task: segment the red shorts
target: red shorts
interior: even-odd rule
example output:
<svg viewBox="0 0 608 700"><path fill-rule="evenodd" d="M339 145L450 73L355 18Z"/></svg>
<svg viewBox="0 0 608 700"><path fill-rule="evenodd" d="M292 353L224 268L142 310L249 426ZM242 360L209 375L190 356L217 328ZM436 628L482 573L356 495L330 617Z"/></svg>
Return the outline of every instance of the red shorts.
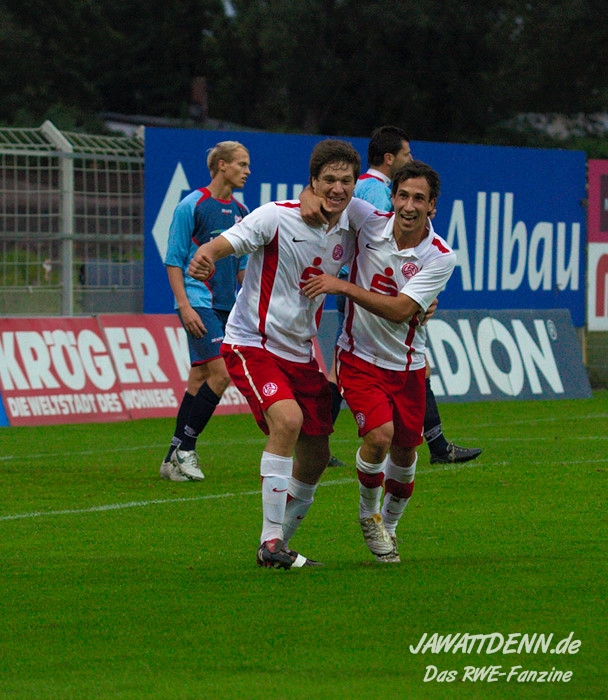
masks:
<svg viewBox="0 0 608 700"><path fill-rule="evenodd" d="M377 367L342 349L338 348L336 352L338 381L345 399L357 422L360 437L388 422L392 422L394 426L393 445L406 448L418 446L422 441L426 399L425 368L413 371L395 371Z"/></svg>
<svg viewBox="0 0 608 700"><path fill-rule="evenodd" d="M306 363L298 363L281 358L261 348L238 345L229 345L225 343L221 345L221 352L232 381L245 397L259 426L268 435L268 428L263 413L274 403L281 400L295 400L302 411L304 419L301 432L309 436L328 435L333 432L331 413L331 395L328 381L320 369L316 360Z"/></svg>

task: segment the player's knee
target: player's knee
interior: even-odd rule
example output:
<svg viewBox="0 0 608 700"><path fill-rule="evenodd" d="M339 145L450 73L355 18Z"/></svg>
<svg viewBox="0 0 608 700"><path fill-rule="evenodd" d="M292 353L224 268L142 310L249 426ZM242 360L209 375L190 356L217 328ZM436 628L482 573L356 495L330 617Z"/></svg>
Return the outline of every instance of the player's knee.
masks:
<svg viewBox="0 0 608 700"><path fill-rule="evenodd" d="M203 377L195 376L191 376L188 380L187 386L187 390L191 395L196 396L196 395L202 386L205 381Z"/></svg>
<svg viewBox="0 0 608 700"><path fill-rule="evenodd" d="M376 462L381 461L388 452L391 445L393 435L393 431L382 427L371 431L364 436L364 442L368 451L374 454Z"/></svg>
<svg viewBox="0 0 608 700"><path fill-rule="evenodd" d="M298 435L302 426L303 421L302 416L292 415L288 415L283 417L279 423L278 429L285 434L292 435Z"/></svg>
<svg viewBox="0 0 608 700"><path fill-rule="evenodd" d="M208 384L217 395L220 396L225 392L231 382L231 378L227 372L220 372L216 374L211 376L208 381Z"/></svg>
<svg viewBox="0 0 608 700"><path fill-rule="evenodd" d="M287 402L278 402L284 404L279 408L275 403L267 413L267 422L272 433L283 438L296 440L300 432L303 422L303 415L300 408L293 402L295 406L287 405Z"/></svg>

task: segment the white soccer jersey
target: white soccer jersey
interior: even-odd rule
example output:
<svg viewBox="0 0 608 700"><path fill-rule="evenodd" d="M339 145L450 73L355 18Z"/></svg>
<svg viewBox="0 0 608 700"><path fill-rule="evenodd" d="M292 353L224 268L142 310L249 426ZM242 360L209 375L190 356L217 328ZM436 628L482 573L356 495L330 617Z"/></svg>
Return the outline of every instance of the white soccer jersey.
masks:
<svg viewBox="0 0 608 700"><path fill-rule="evenodd" d="M297 362L309 362L313 356L312 339L317 335L325 294L311 301L301 293L302 286L310 277L323 273L336 275L342 266L350 262L354 246L354 235L349 228L348 216L344 212L338 223L329 231L326 226L310 227L301 219L299 201L269 202L253 211L239 223L223 232L238 256L249 254L244 283L228 320L224 343L261 347L283 358Z"/></svg>
<svg viewBox="0 0 608 700"><path fill-rule="evenodd" d="M348 209L350 222L357 231L355 254L350 270L349 280L365 289L392 296L402 293L416 301L425 311L446 285L455 267L456 255L443 239L436 234L429 219L427 237L415 248L398 250L393 234L393 213L379 212L366 202L354 197ZM406 323L396 323L382 318L364 309L347 298L343 330L338 341L340 347L353 353L368 362L386 369L399 371L420 369L425 366L426 331L416 316Z"/></svg>

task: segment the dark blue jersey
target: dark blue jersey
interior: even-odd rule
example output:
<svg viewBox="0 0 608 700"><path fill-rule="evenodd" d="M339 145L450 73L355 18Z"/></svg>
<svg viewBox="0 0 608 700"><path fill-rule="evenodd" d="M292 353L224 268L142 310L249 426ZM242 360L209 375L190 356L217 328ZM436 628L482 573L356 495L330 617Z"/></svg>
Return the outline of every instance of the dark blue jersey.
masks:
<svg viewBox="0 0 608 700"><path fill-rule="evenodd" d="M246 264L246 257L229 256L216 262L215 274L205 282L198 281L188 275L188 266L198 247L216 237L242 219L248 212L248 208L233 197L229 200L220 200L213 198L207 188L200 188L186 196L176 207L170 229L165 264L182 268L186 293L192 306L229 311L234 304L237 287L236 279L238 271L244 269Z"/></svg>

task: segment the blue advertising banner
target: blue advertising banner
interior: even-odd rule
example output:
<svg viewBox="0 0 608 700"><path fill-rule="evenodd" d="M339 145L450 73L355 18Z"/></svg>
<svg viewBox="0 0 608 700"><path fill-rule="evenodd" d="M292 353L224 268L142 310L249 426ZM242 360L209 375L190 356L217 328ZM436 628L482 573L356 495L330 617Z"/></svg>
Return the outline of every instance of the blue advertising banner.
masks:
<svg viewBox="0 0 608 700"><path fill-rule="evenodd" d="M239 141L250 151L251 173L243 190L234 194L251 210L269 201L297 198L302 189L308 184L309 160L310 154L316 143L324 137L317 136L188 130L145 128L145 234L144 313L167 313L173 309L173 298L163 263L173 211L181 198L196 188L206 186L211 179L206 165L207 151L220 141L229 140ZM347 139L362 154L364 165L368 139ZM326 308L335 307L334 299L329 299Z"/></svg>
<svg viewBox="0 0 608 700"><path fill-rule="evenodd" d="M590 398L592 394L587 374L582 361L580 345L568 311L564 309L547 310L470 310L455 312L438 312L427 324L427 356L433 370L431 381L437 399L446 402L575 398Z"/></svg>
<svg viewBox="0 0 608 700"><path fill-rule="evenodd" d="M412 142L413 156L428 163L440 173L442 185L434 227L458 253L457 267L440 300L440 309L568 309L575 327L585 324L585 234L586 160L584 152L522 148ZM252 209L270 200L295 198L307 183L309 154L321 136L147 128L145 139L145 276L144 307L145 313L169 313L174 305L163 264L169 227L174 208L185 193L209 183L205 152L219 141L230 139L242 142L250 151L252 173L244 190L236 194ZM360 153L365 171L368 139L346 137ZM331 297L326 308L333 306Z"/></svg>
<svg viewBox="0 0 608 700"><path fill-rule="evenodd" d="M427 325L427 356L432 369L431 381L437 401L449 403L481 401L591 398L592 392L583 362L580 344L568 310L564 309L540 310L464 310L455 311L437 311ZM338 327L338 311L329 311L324 314L319 330L319 347L326 366L331 367Z"/></svg>

